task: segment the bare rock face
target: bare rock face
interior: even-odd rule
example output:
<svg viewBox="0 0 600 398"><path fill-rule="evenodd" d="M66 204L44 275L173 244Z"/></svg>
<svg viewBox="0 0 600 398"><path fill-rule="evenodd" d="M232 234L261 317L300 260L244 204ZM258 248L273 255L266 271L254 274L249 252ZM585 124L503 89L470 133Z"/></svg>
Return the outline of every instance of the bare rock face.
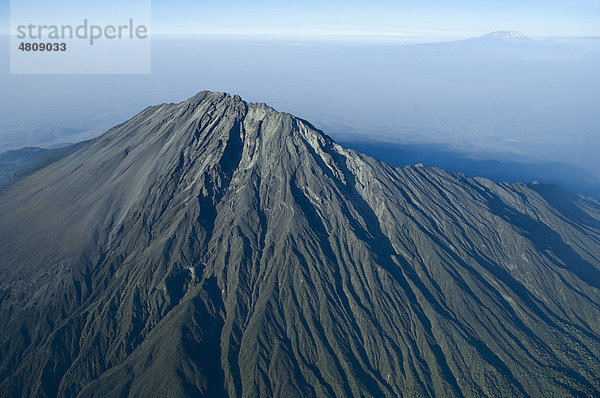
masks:
<svg viewBox="0 0 600 398"><path fill-rule="evenodd" d="M421 166L398 169L342 147L304 120L221 93L203 92L184 102L151 107L70 155L0 191L0 397L129 397L398 396L598 396L600 389L600 203L540 184L498 184Z"/></svg>

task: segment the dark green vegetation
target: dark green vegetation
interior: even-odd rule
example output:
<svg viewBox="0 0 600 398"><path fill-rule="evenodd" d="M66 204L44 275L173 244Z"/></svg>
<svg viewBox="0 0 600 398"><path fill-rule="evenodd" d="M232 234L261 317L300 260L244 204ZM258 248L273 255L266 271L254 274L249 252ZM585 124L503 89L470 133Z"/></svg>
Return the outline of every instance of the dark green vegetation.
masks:
<svg viewBox="0 0 600 398"><path fill-rule="evenodd" d="M72 154L24 178L0 192L0 396L78 396L83 397L218 396L416 396L597 396L600 392L600 203L544 185L498 184L425 167L397 169L340 146L303 120L223 94L203 92L183 103L151 107Z"/></svg>

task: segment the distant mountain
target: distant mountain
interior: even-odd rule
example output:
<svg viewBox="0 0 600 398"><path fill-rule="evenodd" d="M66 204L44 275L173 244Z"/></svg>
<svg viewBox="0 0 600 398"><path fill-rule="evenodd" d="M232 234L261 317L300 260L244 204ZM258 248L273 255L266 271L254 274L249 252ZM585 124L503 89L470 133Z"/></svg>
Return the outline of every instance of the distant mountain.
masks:
<svg viewBox="0 0 600 398"><path fill-rule="evenodd" d="M441 48L450 48L455 50L462 49L471 51L476 50L490 52L494 54L516 56L520 58L527 55L531 56L556 57L560 58L569 57L580 56L584 54L584 50L550 38L546 39L535 39L527 36L517 31L498 31L481 36L462 40L447 42L436 43L429 45Z"/></svg>
<svg viewBox="0 0 600 398"><path fill-rule="evenodd" d="M18 150L8 151L0 153L0 188L8 184L13 178L19 169L23 168L33 160L45 152L45 149L33 147L27 147Z"/></svg>
<svg viewBox="0 0 600 398"><path fill-rule="evenodd" d="M518 44L516 43L525 44L531 44L537 42L536 40L532 39L517 31L497 31L475 38L467 40L482 42L492 43L496 42Z"/></svg>
<svg viewBox="0 0 600 398"><path fill-rule="evenodd" d="M184 102L150 107L70 155L18 181L0 193L0 397L99 397L418 396L598 396L600 389L600 203L540 184L499 184L422 166L395 168L340 146L305 120L221 93L203 92Z"/></svg>
<svg viewBox="0 0 600 398"><path fill-rule="evenodd" d="M503 40L532 40L528 38L528 37L517 31L496 31L483 36L484 37Z"/></svg>
<svg viewBox="0 0 600 398"><path fill-rule="evenodd" d="M21 149L8 151L0 153L0 189L23 178L28 175L47 166L52 163L69 155L77 150L88 142L80 142L82 143L62 145L52 149L48 149L33 147L26 147Z"/></svg>

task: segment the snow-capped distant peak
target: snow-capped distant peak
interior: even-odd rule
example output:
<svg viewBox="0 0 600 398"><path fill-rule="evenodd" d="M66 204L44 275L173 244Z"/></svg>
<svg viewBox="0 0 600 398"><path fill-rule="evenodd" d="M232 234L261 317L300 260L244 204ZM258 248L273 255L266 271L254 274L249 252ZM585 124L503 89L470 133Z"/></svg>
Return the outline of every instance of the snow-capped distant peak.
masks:
<svg viewBox="0 0 600 398"><path fill-rule="evenodd" d="M526 36L521 33L517 31L499 31L488 34L487 37L492 37L506 39L524 39L528 37Z"/></svg>

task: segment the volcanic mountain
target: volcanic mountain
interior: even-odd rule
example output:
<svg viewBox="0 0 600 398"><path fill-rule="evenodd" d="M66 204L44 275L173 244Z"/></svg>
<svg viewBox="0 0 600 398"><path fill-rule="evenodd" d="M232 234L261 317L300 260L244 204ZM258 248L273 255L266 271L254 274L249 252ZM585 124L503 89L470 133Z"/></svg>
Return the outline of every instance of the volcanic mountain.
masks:
<svg viewBox="0 0 600 398"><path fill-rule="evenodd" d="M600 389L600 203L542 184L497 184L419 165L398 169L342 147L304 120L222 93L202 92L185 102L151 107L70 154L2 189L0 197L0 397L159 397L358 396L372 397L598 396Z"/></svg>

